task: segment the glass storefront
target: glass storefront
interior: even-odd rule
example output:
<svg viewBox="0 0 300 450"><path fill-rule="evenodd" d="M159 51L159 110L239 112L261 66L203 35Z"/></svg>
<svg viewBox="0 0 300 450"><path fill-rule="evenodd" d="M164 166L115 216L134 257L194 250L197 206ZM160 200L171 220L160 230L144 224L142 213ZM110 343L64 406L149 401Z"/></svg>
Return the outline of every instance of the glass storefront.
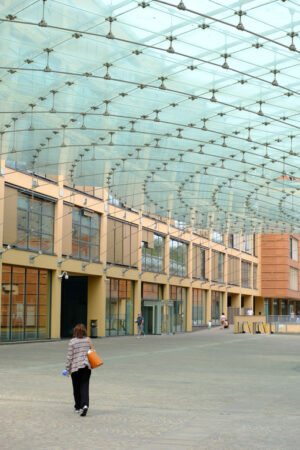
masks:
<svg viewBox="0 0 300 450"><path fill-rule="evenodd" d="M49 271L42 269L27 268L16 266L2 265L2 287L1 310L1 332L0 337L1 341L10 341L32 339L45 339L50 337L49 331L50 315L50 289L51 275Z"/></svg>
<svg viewBox="0 0 300 450"><path fill-rule="evenodd" d="M192 314L192 325L195 326L200 326L206 324L206 308L207 292L204 290L194 288L192 293L193 297Z"/></svg>
<svg viewBox="0 0 300 450"><path fill-rule="evenodd" d="M186 319L187 297L187 289L182 287L174 286L170 286L170 298L173 302L173 332L179 332L186 331Z"/></svg>
<svg viewBox="0 0 300 450"><path fill-rule="evenodd" d="M220 324L220 317L222 313L223 301L223 293L221 292L215 291L211 291L211 323L215 325Z"/></svg>
<svg viewBox="0 0 300 450"><path fill-rule="evenodd" d="M128 280L116 279L111 278L107 280L106 309L106 336L111 336L134 335L134 297L133 282Z"/></svg>

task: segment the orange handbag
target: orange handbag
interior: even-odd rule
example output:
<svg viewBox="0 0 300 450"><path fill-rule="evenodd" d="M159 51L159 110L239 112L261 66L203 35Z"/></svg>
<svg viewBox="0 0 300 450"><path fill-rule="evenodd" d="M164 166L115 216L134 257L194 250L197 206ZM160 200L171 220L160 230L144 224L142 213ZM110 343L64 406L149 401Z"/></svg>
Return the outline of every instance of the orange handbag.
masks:
<svg viewBox="0 0 300 450"><path fill-rule="evenodd" d="M96 352L92 345L92 344L89 338L88 339L91 348L88 352L87 355L92 369L96 368L104 364L103 363L103 362Z"/></svg>

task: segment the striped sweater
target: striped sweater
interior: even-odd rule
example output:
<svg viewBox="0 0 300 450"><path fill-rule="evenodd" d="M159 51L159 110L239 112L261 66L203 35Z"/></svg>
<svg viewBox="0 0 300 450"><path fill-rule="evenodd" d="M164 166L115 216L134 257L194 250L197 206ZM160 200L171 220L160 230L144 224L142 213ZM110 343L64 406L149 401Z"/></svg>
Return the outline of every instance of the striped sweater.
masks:
<svg viewBox="0 0 300 450"><path fill-rule="evenodd" d="M86 366L91 370L91 367L88 359L87 354L90 349L90 345L88 339L89 338L73 338L69 343L68 353L67 356L66 369L69 373L73 373Z"/></svg>

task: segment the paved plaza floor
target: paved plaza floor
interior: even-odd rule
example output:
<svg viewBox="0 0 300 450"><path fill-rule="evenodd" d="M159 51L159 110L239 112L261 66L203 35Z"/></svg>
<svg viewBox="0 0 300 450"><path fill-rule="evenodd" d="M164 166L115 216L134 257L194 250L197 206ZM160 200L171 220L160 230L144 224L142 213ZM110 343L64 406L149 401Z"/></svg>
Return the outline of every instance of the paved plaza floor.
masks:
<svg viewBox="0 0 300 450"><path fill-rule="evenodd" d="M71 380L61 375L65 363L68 341L6 345L0 345L0 449L143 449L147 450L186 449L271 449L300 449L300 439L298 432L300 420L300 336L282 335L234 335L231 330L221 330L217 328L193 333L165 336L148 336L144 339L121 337L94 340L95 346L104 361L104 365L93 372L90 386L90 409L86 417L79 417L73 413Z"/></svg>

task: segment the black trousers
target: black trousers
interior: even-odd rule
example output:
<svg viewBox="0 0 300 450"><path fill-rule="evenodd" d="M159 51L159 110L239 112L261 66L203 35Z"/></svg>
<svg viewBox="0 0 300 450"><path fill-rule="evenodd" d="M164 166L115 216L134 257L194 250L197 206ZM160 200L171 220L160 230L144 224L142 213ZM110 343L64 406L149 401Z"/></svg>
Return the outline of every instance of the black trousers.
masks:
<svg viewBox="0 0 300 450"><path fill-rule="evenodd" d="M91 370L86 366L71 374L73 387L73 392L75 403L75 409L81 409L85 405L89 407L89 383L91 372Z"/></svg>

